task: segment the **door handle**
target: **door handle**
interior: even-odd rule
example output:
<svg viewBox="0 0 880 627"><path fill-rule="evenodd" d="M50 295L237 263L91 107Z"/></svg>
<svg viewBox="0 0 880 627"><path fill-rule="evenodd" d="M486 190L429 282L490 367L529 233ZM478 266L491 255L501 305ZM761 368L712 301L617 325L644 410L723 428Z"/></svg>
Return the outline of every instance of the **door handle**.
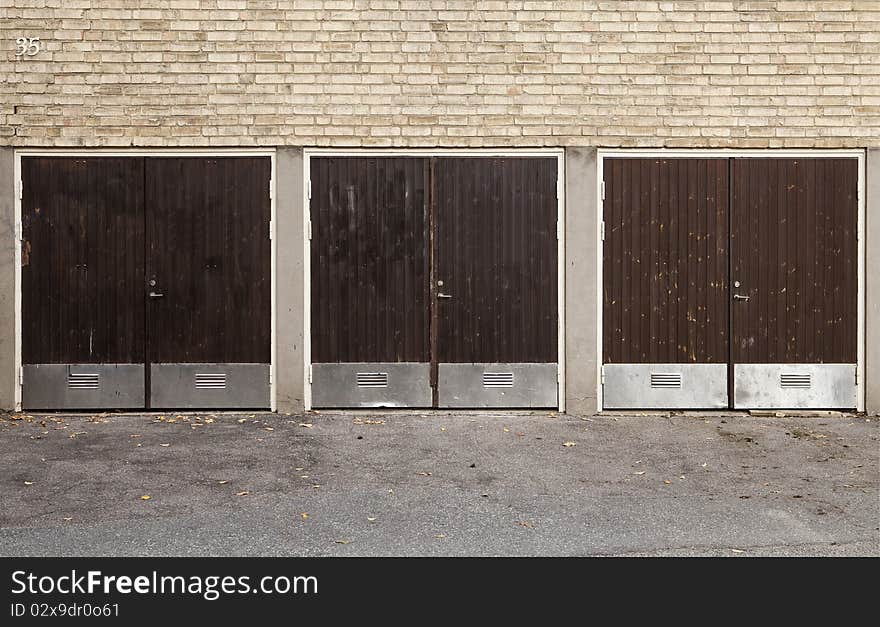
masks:
<svg viewBox="0 0 880 627"><path fill-rule="evenodd" d="M451 299L452 297L453 296L449 294L439 293L437 295L438 300L439 299Z"/></svg>
<svg viewBox="0 0 880 627"><path fill-rule="evenodd" d="M747 301L750 299L750 295L745 295L735 294L734 293L733 298L737 300Z"/></svg>
<svg viewBox="0 0 880 627"><path fill-rule="evenodd" d="M162 297L165 295L163 293L159 293L151 291L149 294L149 297L152 298L157 298Z"/></svg>

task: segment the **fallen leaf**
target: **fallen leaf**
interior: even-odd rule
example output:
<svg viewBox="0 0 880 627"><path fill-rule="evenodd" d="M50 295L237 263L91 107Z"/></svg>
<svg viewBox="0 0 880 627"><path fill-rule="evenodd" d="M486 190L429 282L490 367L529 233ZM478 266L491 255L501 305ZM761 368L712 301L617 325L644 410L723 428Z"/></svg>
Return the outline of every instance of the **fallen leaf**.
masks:
<svg viewBox="0 0 880 627"><path fill-rule="evenodd" d="M304 467L297 467L293 470L298 471L300 471L304 470Z"/></svg>
<svg viewBox="0 0 880 627"><path fill-rule="evenodd" d="M576 442L570 441L568 441L563 443L563 446L568 448L576 446Z"/></svg>
<svg viewBox="0 0 880 627"><path fill-rule="evenodd" d="M334 541L337 544L346 545L351 543L351 540L347 539L342 539Z"/></svg>
<svg viewBox="0 0 880 627"><path fill-rule="evenodd" d="M227 484L230 481L226 480L220 480L219 479L218 484L223 485Z"/></svg>
<svg viewBox="0 0 880 627"><path fill-rule="evenodd" d="M437 534L433 537L440 539L442 539L446 538L446 536L445 534Z"/></svg>
<svg viewBox="0 0 880 627"><path fill-rule="evenodd" d="M447 431L446 430L446 427L440 427L440 431L443 432Z"/></svg>
<svg viewBox="0 0 880 627"><path fill-rule="evenodd" d="M163 443L158 446L165 447L170 447L170 443Z"/></svg>
<svg viewBox="0 0 880 627"><path fill-rule="evenodd" d="M732 552L737 553L745 553L745 551L744 550L736 549L731 549Z"/></svg>
<svg viewBox="0 0 880 627"><path fill-rule="evenodd" d="M370 522L375 522L376 520L376 518L374 517L369 517L366 519Z"/></svg>
<svg viewBox="0 0 880 627"><path fill-rule="evenodd" d="M244 418L242 418L237 420L238 423L241 424L245 423L248 420Z"/></svg>
<svg viewBox="0 0 880 627"><path fill-rule="evenodd" d="M301 515L301 517L303 520L307 520L309 518L309 514L305 512L304 511Z"/></svg>
<svg viewBox="0 0 880 627"><path fill-rule="evenodd" d="M248 491L241 491L237 493L236 492L236 496L246 496L250 494L250 492Z"/></svg>
<svg viewBox="0 0 880 627"><path fill-rule="evenodd" d="M534 524L530 521L518 521L517 523L518 525L527 528L532 529L534 528Z"/></svg>
<svg viewBox="0 0 880 627"><path fill-rule="evenodd" d="M314 425L311 423L299 423L298 426L305 428L313 428Z"/></svg>
<svg viewBox="0 0 880 627"><path fill-rule="evenodd" d="M68 522L73 520L73 518L71 517L64 517L63 520Z"/></svg>
<svg viewBox="0 0 880 627"><path fill-rule="evenodd" d="M669 485L672 483L670 480L664 480L664 484Z"/></svg>
<svg viewBox="0 0 880 627"><path fill-rule="evenodd" d="M506 427L504 427L503 430L505 433L509 432L509 429Z"/></svg>
<svg viewBox="0 0 880 627"><path fill-rule="evenodd" d="M31 486L29 485L33 485L33 482L29 481L24 481L24 485Z"/></svg>
<svg viewBox="0 0 880 627"><path fill-rule="evenodd" d="M215 422L216 421L212 418L206 418L205 417L204 422L210 424Z"/></svg>
<svg viewBox="0 0 880 627"><path fill-rule="evenodd" d="M144 495L140 497L140 499L146 501L146 500L150 500L152 497L149 495Z"/></svg>
<svg viewBox="0 0 880 627"><path fill-rule="evenodd" d="M633 474L637 475L643 475L647 472L645 471L638 471Z"/></svg>
<svg viewBox="0 0 880 627"><path fill-rule="evenodd" d="M269 431L274 431L274 428L270 427L264 427L264 430Z"/></svg>
<svg viewBox="0 0 880 627"><path fill-rule="evenodd" d="M432 473L427 471L423 471L421 472L415 473L420 476L432 476Z"/></svg>

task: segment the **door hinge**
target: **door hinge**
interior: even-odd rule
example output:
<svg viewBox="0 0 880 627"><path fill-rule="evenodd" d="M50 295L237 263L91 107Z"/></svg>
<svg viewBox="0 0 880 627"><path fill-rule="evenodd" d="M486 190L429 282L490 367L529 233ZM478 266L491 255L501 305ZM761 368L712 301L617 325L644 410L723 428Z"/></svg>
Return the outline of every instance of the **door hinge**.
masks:
<svg viewBox="0 0 880 627"><path fill-rule="evenodd" d="M604 387L605 381L605 375L604 364L600 369L600 382Z"/></svg>
<svg viewBox="0 0 880 627"><path fill-rule="evenodd" d="M269 377L268 375L269 381L269 385L271 386L273 383L273 367L270 367L269 370Z"/></svg>
<svg viewBox="0 0 880 627"><path fill-rule="evenodd" d="M562 224L560 220L557 220L556 227L556 239L559 240L561 239L562 228Z"/></svg>
<svg viewBox="0 0 880 627"><path fill-rule="evenodd" d="M270 178L269 183L269 191L268 189L270 199L274 199L274 179Z"/></svg>
<svg viewBox="0 0 880 627"><path fill-rule="evenodd" d="M858 366L856 366L854 375L855 375L854 379L855 381L855 385L858 386L859 382L858 370Z"/></svg>
<svg viewBox="0 0 880 627"><path fill-rule="evenodd" d="M311 199L312 197L312 183L310 179L308 181L308 199Z"/></svg>
<svg viewBox="0 0 880 627"><path fill-rule="evenodd" d="M308 222L308 239L311 240L312 238L312 222L310 219Z"/></svg>
<svg viewBox="0 0 880 627"><path fill-rule="evenodd" d="M606 193L606 188L605 183L603 180L601 183L600 181L600 186L601 200L605 201Z"/></svg>
<svg viewBox="0 0 880 627"><path fill-rule="evenodd" d="M23 387L24 375L24 367L22 366L19 371L19 385Z"/></svg>
<svg viewBox="0 0 880 627"><path fill-rule="evenodd" d="M308 378L309 384L312 384L313 382L313 368L310 364L309 369L309 374Z"/></svg>
<svg viewBox="0 0 880 627"><path fill-rule="evenodd" d="M274 225L273 220L269 220L269 239L272 240L273 238L273 229Z"/></svg>
<svg viewBox="0 0 880 627"><path fill-rule="evenodd" d="M600 225L600 237L601 241L605 241L605 233L606 231L605 226L605 222L601 220Z"/></svg>
<svg viewBox="0 0 880 627"><path fill-rule="evenodd" d="M23 182L20 178L17 182L18 188L18 198L19 200L23 199Z"/></svg>

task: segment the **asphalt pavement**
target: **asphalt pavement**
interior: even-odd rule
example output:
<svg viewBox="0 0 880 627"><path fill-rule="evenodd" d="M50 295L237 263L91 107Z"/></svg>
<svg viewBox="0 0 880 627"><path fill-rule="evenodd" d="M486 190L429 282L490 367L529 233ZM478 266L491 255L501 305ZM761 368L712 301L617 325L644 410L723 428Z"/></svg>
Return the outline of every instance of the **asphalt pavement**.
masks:
<svg viewBox="0 0 880 627"><path fill-rule="evenodd" d="M852 415L618 414L583 417L531 412L457 413L314 413L298 416L256 413L118 414L0 414L0 556L227 556L656 555L880 555L880 447L878 418Z"/></svg>

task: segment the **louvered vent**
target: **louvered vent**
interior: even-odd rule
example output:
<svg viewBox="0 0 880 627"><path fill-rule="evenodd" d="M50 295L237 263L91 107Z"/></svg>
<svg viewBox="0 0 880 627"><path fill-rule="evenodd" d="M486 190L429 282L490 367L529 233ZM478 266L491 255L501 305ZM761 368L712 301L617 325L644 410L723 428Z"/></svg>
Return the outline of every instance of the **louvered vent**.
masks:
<svg viewBox="0 0 880 627"><path fill-rule="evenodd" d="M195 388L198 389L219 390L226 389L226 373L196 373L195 378Z"/></svg>
<svg viewBox="0 0 880 627"><path fill-rule="evenodd" d="M786 373L780 373L780 386L783 388L811 388L811 374L809 373L802 374Z"/></svg>
<svg viewBox="0 0 880 627"><path fill-rule="evenodd" d="M384 388L388 386L388 374L384 372L376 372L372 373L362 372L356 373L356 379L358 387L373 388Z"/></svg>
<svg viewBox="0 0 880 627"><path fill-rule="evenodd" d="M487 372L482 373L482 383L484 388L511 388L514 384L514 376L512 372L493 373Z"/></svg>
<svg viewBox="0 0 880 627"><path fill-rule="evenodd" d="M99 390L99 374L85 373L68 373L67 384L69 389L84 390Z"/></svg>
<svg viewBox="0 0 880 627"><path fill-rule="evenodd" d="M682 388L682 380L681 373L651 373L650 378L650 386L653 388Z"/></svg>

